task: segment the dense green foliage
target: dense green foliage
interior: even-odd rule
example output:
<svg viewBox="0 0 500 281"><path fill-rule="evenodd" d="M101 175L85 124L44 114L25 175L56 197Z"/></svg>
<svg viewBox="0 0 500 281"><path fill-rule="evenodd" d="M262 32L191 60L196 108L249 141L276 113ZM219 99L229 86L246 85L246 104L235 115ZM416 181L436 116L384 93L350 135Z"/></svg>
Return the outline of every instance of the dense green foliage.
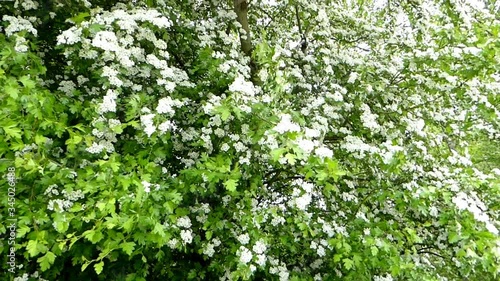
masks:
<svg viewBox="0 0 500 281"><path fill-rule="evenodd" d="M500 272L500 161L499 157L500 23L497 4L478 5L476 1L457 0L387 1L339 1L304 0L270 1L128 1L26 1L1 2L0 61L0 171L5 171L2 180L0 233L7 238L0 245L3 276L16 280L265 280L496 280ZM8 194L8 185L15 185L15 195ZM7 255L15 249L15 262Z"/></svg>

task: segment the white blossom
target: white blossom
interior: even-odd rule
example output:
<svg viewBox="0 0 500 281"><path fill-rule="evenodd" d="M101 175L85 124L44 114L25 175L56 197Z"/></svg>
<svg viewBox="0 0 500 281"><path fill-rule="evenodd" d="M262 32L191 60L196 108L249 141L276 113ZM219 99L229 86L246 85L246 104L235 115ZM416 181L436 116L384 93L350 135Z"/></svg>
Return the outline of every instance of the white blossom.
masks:
<svg viewBox="0 0 500 281"><path fill-rule="evenodd" d="M251 260L253 256L250 250L249 250L243 246L241 246L239 250L240 254L240 262L246 264L251 261Z"/></svg>
<svg viewBox="0 0 500 281"><path fill-rule="evenodd" d="M266 246L263 242L262 240L258 240L255 244L252 249L256 254L262 254L266 251L267 247Z"/></svg>
<svg viewBox="0 0 500 281"><path fill-rule="evenodd" d="M183 240L185 244L190 244L192 241L193 237L192 235L192 231L188 229L189 230L181 230L180 235L181 235L181 239Z"/></svg>
<svg viewBox="0 0 500 281"><path fill-rule="evenodd" d="M9 22L9 24L5 29L5 35L10 36L17 32L25 30L31 33L36 36L37 36L37 31L29 21L25 19L18 16L19 17L8 16L10 15L4 15L2 19L5 22Z"/></svg>
<svg viewBox="0 0 500 281"><path fill-rule="evenodd" d="M120 50L119 43L118 45L118 40L114 32L106 31L99 31L95 36L92 41L92 45L106 51L112 51L116 52Z"/></svg>
<svg viewBox="0 0 500 281"><path fill-rule="evenodd" d="M249 96L254 96L256 91L255 88L251 82L249 82L245 81L244 77L240 76L237 76L233 82L229 87L229 90L233 92L239 92L245 94Z"/></svg>
<svg viewBox="0 0 500 281"><path fill-rule="evenodd" d="M248 244L250 239L248 234L242 234L237 237L237 238L239 242L243 245L244 245Z"/></svg>
<svg viewBox="0 0 500 281"><path fill-rule="evenodd" d="M190 228L191 226L191 221L189 217L185 216L183 217L181 217L177 219L177 226L185 228Z"/></svg>
<svg viewBox="0 0 500 281"><path fill-rule="evenodd" d="M311 202L311 195L308 193L307 193L295 199L295 203L298 209L299 208L301 210L305 210Z"/></svg>
<svg viewBox="0 0 500 281"><path fill-rule="evenodd" d="M281 134L285 133L286 132L299 132L300 130L300 126L291 121L292 117L288 114L282 114L281 117L281 121L275 126L273 130Z"/></svg>

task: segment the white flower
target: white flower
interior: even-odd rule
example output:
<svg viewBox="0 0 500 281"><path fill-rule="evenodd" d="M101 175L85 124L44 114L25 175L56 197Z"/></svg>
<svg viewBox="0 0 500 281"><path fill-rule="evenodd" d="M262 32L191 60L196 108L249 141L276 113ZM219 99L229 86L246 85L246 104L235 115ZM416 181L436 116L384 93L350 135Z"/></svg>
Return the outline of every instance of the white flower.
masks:
<svg viewBox="0 0 500 281"><path fill-rule="evenodd" d="M26 45L27 41L24 37L18 36L16 36L16 43L14 48L16 52L23 53L28 51L28 46Z"/></svg>
<svg viewBox="0 0 500 281"><path fill-rule="evenodd" d="M116 103L115 99L117 98L117 94L113 91L112 90L108 90L106 94L103 98L103 102L99 105L98 113L102 114L108 112L116 112Z"/></svg>
<svg viewBox="0 0 500 281"><path fill-rule="evenodd" d="M71 45L80 42L82 37L82 28L72 27L71 28L62 32L57 38L57 45L66 44Z"/></svg>
<svg viewBox="0 0 500 281"><path fill-rule="evenodd" d="M392 281L393 279L391 275L389 274L385 275L387 276L381 276L375 275L373 278L374 281Z"/></svg>
<svg viewBox="0 0 500 281"><path fill-rule="evenodd" d="M323 158L332 158L333 156L333 151L328 148L324 146L320 147L315 149L315 153L318 157Z"/></svg>
<svg viewBox="0 0 500 281"><path fill-rule="evenodd" d="M275 131L281 134L282 134L286 132L299 132L300 130L300 126L292 122L291 119L292 117L288 114L282 114L281 117L281 121L272 129Z"/></svg>
<svg viewBox="0 0 500 281"><path fill-rule="evenodd" d="M86 151L90 152L88 153L96 154L100 153L104 150L104 146L103 146L100 144L94 142L93 144L92 142L92 146L87 148Z"/></svg>
<svg viewBox="0 0 500 281"><path fill-rule="evenodd" d="M31 0L23 0L21 4L25 11L34 9L33 10L37 9L39 5L38 3Z"/></svg>
<svg viewBox="0 0 500 281"><path fill-rule="evenodd" d="M220 246L221 242L218 238L213 238L212 241L215 247L216 247Z"/></svg>
<svg viewBox="0 0 500 281"><path fill-rule="evenodd" d="M317 250L317 254L321 257L324 257L326 255L325 250L323 246L318 246Z"/></svg>
<svg viewBox="0 0 500 281"><path fill-rule="evenodd" d="M315 147L315 142L311 141L311 140L299 138L296 142L301 149L307 154L310 154Z"/></svg>
<svg viewBox="0 0 500 281"><path fill-rule="evenodd" d="M321 133L320 132L320 131L315 129L305 128L305 136L308 138L315 138L319 137Z"/></svg>
<svg viewBox="0 0 500 281"><path fill-rule="evenodd" d="M285 219L283 217L279 216L278 217L274 217L271 222L271 223L273 226L277 226L277 225L285 223Z"/></svg>
<svg viewBox="0 0 500 281"><path fill-rule="evenodd" d="M263 242L262 240L258 240L255 244L252 249L256 254L262 254L266 251L267 247L266 246Z"/></svg>
<svg viewBox="0 0 500 281"><path fill-rule="evenodd" d="M303 182L301 186L302 186L302 189L308 193L312 192L313 188L314 188L314 184L306 182Z"/></svg>
<svg viewBox="0 0 500 281"><path fill-rule="evenodd" d="M236 151L238 152L242 152L246 150L247 149L245 145L241 142L238 142L233 145Z"/></svg>
<svg viewBox="0 0 500 281"><path fill-rule="evenodd" d="M342 93L341 93L337 91L338 92L336 92L332 95L332 99L335 101L339 102L343 101L343 97Z"/></svg>
<svg viewBox="0 0 500 281"><path fill-rule="evenodd" d="M278 266L279 274L278 272L279 278L279 280L282 281L288 281L289 279L289 273L285 266L280 266L279 268Z"/></svg>
<svg viewBox="0 0 500 281"><path fill-rule="evenodd" d="M171 130L176 130L177 128L177 127L172 121L168 120L159 125L158 128L162 133L164 133Z"/></svg>
<svg viewBox="0 0 500 281"><path fill-rule="evenodd" d="M270 96L266 94L264 95L262 95L261 98L262 102L265 103L270 103L272 100L271 96Z"/></svg>
<svg viewBox="0 0 500 281"><path fill-rule="evenodd" d="M141 182L143 186L146 193L149 193L150 191L150 187L152 184L146 181L143 181Z"/></svg>
<svg viewBox="0 0 500 281"><path fill-rule="evenodd" d="M361 121L363 122L363 126L369 129L375 130L379 128L380 127L376 120L377 116L377 115L372 113L371 110L369 106L365 104L364 103L361 107L361 108L363 111L363 113L361 115Z"/></svg>
<svg viewBox="0 0 500 281"><path fill-rule="evenodd" d="M229 87L229 91L234 92L239 92L245 94L249 96L254 96L256 91L255 88L251 82L249 82L245 81L244 77L240 76L237 76L234 81Z"/></svg>
<svg viewBox="0 0 500 281"><path fill-rule="evenodd" d="M95 36L93 40L92 41L92 46L100 48L106 51L112 51L116 52L119 51L118 39L117 38L115 34L115 33L108 31L99 31Z"/></svg>
<svg viewBox="0 0 500 281"><path fill-rule="evenodd" d="M145 128L146 129L144 129L147 135L150 136L156 131L156 128L153 123L153 119L155 116L155 114L145 114L147 115L142 115L140 118L141 122Z"/></svg>
<svg viewBox="0 0 500 281"><path fill-rule="evenodd" d="M215 252L214 248L214 244L208 243L206 247L204 248L203 253L209 257L212 257Z"/></svg>
<svg viewBox="0 0 500 281"><path fill-rule="evenodd" d="M225 152L227 152L230 148L230 146L226 143L225 143L221 146L221 150Z"/></svg>
<svg viewBox="0 0 500 281"><path fill-rule="evenodd" d="M191 227L191 221L189 217L185 216L183 217L181 217L177 219L177 226L187 228Z"/></svg>
<svg viewBox="0 0 500 281"><path fill-rule="evenodd" d="M434 217L437 217L438 215L438 210L435 206L431 206L429 210L429 214Z"/></svg>
<svg viewBox="0 0 500 281"><path fill-rule="evenodd" d="M17 18L12 16L4 15L2 19L3 19L4 22L9 22L9 24L4 30L6 35L9 36L19 31L25 30L32 33L33 35L37 36L37 31L28 20L22 18L18 16Z"/></svg>
<svg viewBox="0 0 500 281"><path fill-rule="evenodd" d="M499 232L497 228L492 223L488 221L487 223L486 221L486 229L492 233L492 234L497 235L499 234Z"/></svg>
<svg viewBox="0 0 500 281"><path fill-rule="evenodd" d="M406 119L408 125L407 126L407 130L411 132L417 132L417 133L422 131L425 125L425 121L423 119L419 119L415 120Z"/></svg>
<svg viewBox="0 0 500 281"><path fill-rule="evenodd" d="M225 136L226 132L222 129L220 128L218 128L214 130L214 134L219 137L221 138ZM229 150L229 147L228 148Z"/></svg>
<svg viewBox="0 0 500 281"><path fill-rule="evenodd" d="M181 230L181 238L184 242L184 243L188 244L192 242L193 237L192 235L192 231L190 230Z"/></svg>
<svg viewBox="0 0 500 281"><path fill-rule="evenodd" d="M171 115L175 114L175 112L173 108L173 100L169 97L165 97L167 98L163 98L158 101L158 105L156 109L156 111L160 114L166 113L167 114Z"/></svg>
<svg viewBox="0 0 500 281"><path fill-rule="evenodd" d="M307 193L300 197L295 199L295 203L297 207L298 208L302 210L303 210L307 209L308 205L311 203L311 195Z"/></svg>
<svg viewBox="0 0 500 281"><path fill-rule="evenodd" d="M102 70L102 76L105 77L116 77L118 75L118 71L108 66L104 66Z"/></svg>
<svg viewBox="0 0 500 281"><path fill-rule="evenodd" d="M261 266L264 266L265 264L267 259L265 255L264 254L261 254L256 256L257 258L257 259L256 263Z"/></svg>
<svg viewBox="0 0 500 281"><path fill-rule="evenodd" d="M358 76L358 73L354 72L351 72L351 73L348 79L348 83L352 84L353 83L357 80Z"/></svg>
<svg viewBox="0 0 500 281"><path fill-rule="evenodd" d="M251 261L251 260L253 256L251 252L251 251L246 248L242 246L241 245L239 252L240 250L240 261L245 264L246 264Z"/></svg>
<svg viewBox="0 0 500 281"><path fill-rule="evenodd" d="M237 237L237 238L239 242L243 245L244 245L248 244L250 239L248 234L242 234Z"/></svg>
<svg viewBox="0 0 500 281"><path fill-rule="evenodd" d="M468 200L468 196L463 192L459 192L452 200L452 201L456 206L459 210L463 210L467 209L469 205Z"/></svg>
<svg viewBox="0 0 500 281"><path fill-rule="evenodd" d="M325 10L324 9L320 9L318 12L318 14L316 18L317 21L322 22L328 22L328 16Z"/></svg>
<svg viewBox="0 0 500 281"><path fill-rule="evenodd" d="M335 233L335 232L331 225L326 223L323 223L322 228L323 232L325 232L328 236L329 237L333 237Z"/></svg>
<svg viewBox="0 0 500 281"><path fill-rule="evenodd" d="M170 240L169 239L169 243L168 241L167 244L171 249L175 249L176 245L177 247L178 240L174 238Z"/></svg>
<svg viewBox="0 0 500 281"><path fill-rule="evenodd" d="M219 65L219 71L223 73L227 74L231 67L231 64L229 62L225 62Z"/></svg>

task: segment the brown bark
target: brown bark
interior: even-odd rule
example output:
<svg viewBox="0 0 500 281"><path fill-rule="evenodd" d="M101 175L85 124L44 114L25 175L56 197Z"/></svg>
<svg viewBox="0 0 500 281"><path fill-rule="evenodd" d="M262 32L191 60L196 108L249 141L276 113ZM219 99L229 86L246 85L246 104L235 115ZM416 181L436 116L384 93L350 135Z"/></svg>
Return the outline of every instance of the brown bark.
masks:
<svg viewBox="0 0 500 281"><path fill-rule="evenodd" d="M248 21L248 4L247 0L234 0L234 10L237 16L237 19L246 33L246 37L240 33L240 39L242 51L248 56L251 56L252 51L252 47L250 29Z"/></svg>
<svg viewBox="0 0 500 281"><path fill-rule="evenodd" d="M248 19L248 0L234 0L234 10L237 15L237 20L241 25L246 34L240 33L241 50L242 50L244 54L250 58L250 63L251 75L250 80L256 85L260 85L263 83L258 76L259 67L252 56L253 47L252 45L252 41Z"/></svg>

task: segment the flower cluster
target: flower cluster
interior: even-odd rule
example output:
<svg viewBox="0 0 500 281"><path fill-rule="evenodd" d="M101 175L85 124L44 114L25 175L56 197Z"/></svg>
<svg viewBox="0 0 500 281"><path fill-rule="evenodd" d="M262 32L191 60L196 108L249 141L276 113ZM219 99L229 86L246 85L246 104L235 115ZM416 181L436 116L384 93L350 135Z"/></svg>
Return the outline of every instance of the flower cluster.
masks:
<svg viewBox="0 0 500 281"><path fill-rule="evenodd" d="M10 36L20 31L26 30L27 31L31 33L35 36L39 35L38 34L38 31L34 28L31 22L25 19L18 16L19 17L8 16L10 15L5 15L2 17L2 21L9 22L9 25L4 29L6 36Z"/></svg>
<svg viewBox="0 0 500 281"><path fill-rule="evenodd" d="M57 185L53 184L55 185L51 185L45 190L44 195L47 195L50 199L51 197L61 195L63 199L51 199L48 204L47 209L53 211L60 212L64 212L69 210L73 206L75 202L81 199L86 198L81 190L76 190L68 191L64 189L60 191Z"/></svg>

